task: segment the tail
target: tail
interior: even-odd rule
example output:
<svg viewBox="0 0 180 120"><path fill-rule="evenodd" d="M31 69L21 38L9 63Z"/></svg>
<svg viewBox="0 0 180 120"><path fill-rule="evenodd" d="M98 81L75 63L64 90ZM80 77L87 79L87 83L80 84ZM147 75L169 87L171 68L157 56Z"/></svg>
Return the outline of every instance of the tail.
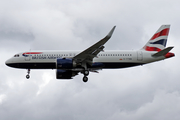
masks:
<svg viewBox="0 0 180 120"><path fill-rule="evenodd" d="M142 50L149 51L160 51L164 49L165 49L166 45L169 32L170 28L170 25L162 25L156 32L148 42L142 49Z"/></svg>

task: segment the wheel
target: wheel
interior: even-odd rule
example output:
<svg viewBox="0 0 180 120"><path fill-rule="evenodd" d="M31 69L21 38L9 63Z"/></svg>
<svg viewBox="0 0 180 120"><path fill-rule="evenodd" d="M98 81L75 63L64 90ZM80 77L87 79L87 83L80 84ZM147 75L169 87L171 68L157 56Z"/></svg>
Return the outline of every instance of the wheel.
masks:
<svg viewBox="0 0 180 120"><path fill-rule="evenodd" d="M84 73L85 76L88 76L89 75L89 71L87 70L85 70Z"/></svg>
<svg viewBox="0 0 180 120"><path fill-rule="evenodd" d="M86 76L83 77L83 82L87 82L88 81L88 77Z"/></svg>
<svg viewBox="0 0 180 120"><path fill-rule="evenodd" d="M31 77L28 75L26 75L26 78L29 79Z"/></svg>

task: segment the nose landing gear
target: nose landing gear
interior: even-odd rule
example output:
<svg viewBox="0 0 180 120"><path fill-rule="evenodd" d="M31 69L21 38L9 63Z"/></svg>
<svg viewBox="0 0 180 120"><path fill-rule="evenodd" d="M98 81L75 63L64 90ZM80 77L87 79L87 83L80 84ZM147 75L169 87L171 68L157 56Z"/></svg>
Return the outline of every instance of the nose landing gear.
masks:
<svg viewBox="0 0 180 120"><path fill-rule="evenodd" d="M30 69L28 69L27 71L28 75L27 73L26 77L28 80L30 77L29 73L30 75Z"/></svg>

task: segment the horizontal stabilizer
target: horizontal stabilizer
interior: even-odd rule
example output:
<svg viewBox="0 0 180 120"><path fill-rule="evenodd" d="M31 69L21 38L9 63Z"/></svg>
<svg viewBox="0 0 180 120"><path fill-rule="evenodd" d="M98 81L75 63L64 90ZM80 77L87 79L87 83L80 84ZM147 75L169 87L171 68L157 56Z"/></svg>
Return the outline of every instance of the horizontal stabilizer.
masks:
<svg viewBox="0 0 180 120"><path fill-rule="evenodd" d="M167 48L166 48L152 55L152 57L157 57L165 55L173 48L175 47L169 47Z"/></svg>

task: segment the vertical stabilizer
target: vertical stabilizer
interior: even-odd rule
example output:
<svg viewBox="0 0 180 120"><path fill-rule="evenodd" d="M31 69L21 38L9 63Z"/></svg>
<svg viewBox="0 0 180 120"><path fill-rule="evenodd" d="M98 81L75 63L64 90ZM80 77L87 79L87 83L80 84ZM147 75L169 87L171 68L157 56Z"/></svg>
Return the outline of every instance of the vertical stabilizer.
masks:
<svg viewBox="0 0 180 120"><path fill-rule="evenodd" d="M169 34L170 26L171 25L162 25L151 38L148 42L142 49L142 50L151 51L159 51L163 50L166 46L168 34Z"/></svg>

